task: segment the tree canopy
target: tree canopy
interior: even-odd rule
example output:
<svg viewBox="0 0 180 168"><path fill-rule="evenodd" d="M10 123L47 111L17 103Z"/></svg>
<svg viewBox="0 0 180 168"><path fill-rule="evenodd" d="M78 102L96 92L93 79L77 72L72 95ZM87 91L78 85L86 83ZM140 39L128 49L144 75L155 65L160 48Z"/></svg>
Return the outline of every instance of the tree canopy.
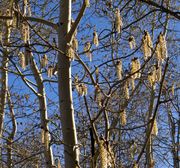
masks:
<svg viewBox="0 0 180 168"><path fill-rule="evenodd" d="M179 64L179 24L180 16L178 0L58 0L35 0L1 0L0 5L0 116L0 167L5 168L44 168L64 167L69 168L138 168L170 167L179 168L179 146L180 124L179 119L180 115L179 98L180 81Z"/></svg>

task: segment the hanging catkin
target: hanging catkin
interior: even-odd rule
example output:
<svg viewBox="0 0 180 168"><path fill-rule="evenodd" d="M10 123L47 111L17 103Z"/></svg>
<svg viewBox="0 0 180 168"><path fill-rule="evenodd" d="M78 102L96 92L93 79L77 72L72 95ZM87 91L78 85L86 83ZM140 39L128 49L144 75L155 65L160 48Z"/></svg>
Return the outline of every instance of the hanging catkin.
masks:
<svg viewBox="0 0 180 168"><path fill-rule="evenodd" d="M68 47L67 53L67 57L68 56L70 60L74 60L74 54L75 56L74 49L72 47Z"/></svg>
<svg viewBox="0 0 180 168"><path fill-rule="evenodd" d="M99 44L98 35L96 31L94 31L93 34L93 44L97 47Z"/></svg>
<svg viewBox="0 0 180 168"><path fill-rule="evenodd" d="M86 7L90 7L90 3L89 0L85 0L85 5Z"/></svg>
<svg viewBox="0 0 180 168"><path fill-rule="evenodd" d="M95 71L96 81L97 84L99 81L99 68L97 67Z"/></svg>
<svg viewBox="0 0 180 168"><path fill-rule="evenodd" d="M159 83L161 81L162 75L162 69L161 65L158 66L157 64L156 71L156 79Z"/></svg>
<svg viewBox="0 0 180 168"><path fill-rule="evenodd" d="M153 47L153 45L150 34L148 33L150 32L144 31L144 35L142 41L142 50L144 54L144 60L146 60L151 56L152 52L151 51Z"/></svg>
<svg viewBox="0 0 180 168"><path fill-rule="evenodd" d="M130 147L130 154L132 159L134 159L135 154L137 151L137 145L133 140L133 142Z"/></svg>
<svg viewBox="0 0 180 168"><path fill-rule="evenodd" d="M141 68L140 60L138 59L135 60L137 71L138 71L136 77L139 78L141 77L140 67Z"/></svg>
<svg viewBox="0 0 180 168"><path fill-rule="evenodd" d="M130 36L128 40L129 42L130 49L132 49L136 48L136 42L134 36Z"/></svg>
<svg viewBox="0 0 180 168"><path fill-rule="evenodd" d="M90 50L91 46L91 44L92 43L89 42L85 43L84 50L85 54L86 52L87 58L88 56L91 62L92 60L92 55Z"/></svg>
<svg viewBox="0 0 180 168"><path fill-rule="evenodd" d="M13 21L12 19L8 19L6 20L5 33L5 39L4 43L7 44L9 43L10 39L11 32ZM6 16L11 16L11 13L10 9L7 9L6 12Z"/></svg>
<svg viewBox="0 0 180 168"><path fill-rule="evenodd" d="M79 88L80 90L79 85L79 79L77 75L76 74L74 81L75 87L79 95Z"/></svg>
<svg viewBox="0 0 180 168"><path fill-rule="evenodd" d="M114 167L113 166L115 162L115 156L113 151L110 145L108 143L107 147L108 145L107 150L107 159L108 165L106 166L110 167Z"/></svg>
<svg viewBox="0 0 180 168"><path fill-rule="evenodd" d="M79 50L78 49L78 41L74 36L72 43L72 47L74 50L75 51Z"/></svg>
<svg viewBox="0 0 180 168"><path fill-rule="evenodd" d="M87 86L84 84L83 83L82 89L83 95L87 95L88 89L87 91Z"/></svg>
<svg viewBox="0 0 180 168"><path fill-rule="evenodd" d="M99 87L97 85L95 88L95 94L94 98L98 105L99 106L103 105L102 104L101 102L102 98L101 91Z"/></svg>
<svg viewBox="0 0 180 168"><path fill-rule="evenodd" d="M135 162L134 161L133 168L138 168L138 164Z"/></svg>
<svg viewBox="0 0 180 168"><path fill-rule="evenodd" d="M135 78L140 78L141 75L140 70L141 66L140 62L138 58L135 58L131 60L131 73L133 74L132 78L137 79Z"/></svg>
<svg viewBox="0 0 180 168"><path fill-rule="evenodd" d="M129 99L129 86L128 88L129 81L126 81L124 85L124 91L125 99Z"/></svg>
<svg viewBox="0 0 180 168"><path fill-rule="evenodd" d="M120 60L119 59L116 63L116 71L118 79L121 80L122 78L122 61Z"/></svg>
<svg viewBox="0 0 180 168"><path fill-rule="evenodd" d="M123 25L122 19L120 14L120 10L117 8L115 11L115 26L117 33L120 33Z"/></svg>
<svg viewBox="0 0 180 168"><path fill-rule="evenodd" d="M27 43L28 42L30 38L29 33L29 27L28 23L24 21L23 23L22 21L21 30L21 34L22 40L25 42L23 43Z"/></svg>
<svg viewBox="0 0 180 168"><path fill-rule="evenodd" d="M156 119L155 118L152 130L152 135L157 136L158 134L158 128Z"/></svg>
<svg viewBox="0 0 180 168"><path fill-rule="evenodd" d="M100 168L107 168L108 161L107 158L107 151L104 145L105 145L104 140L100 140L99 145L99 150L100 164Z"/></svg>
<svg viewBox="0 0 180 168"><path fill-rule="evenodd" d="M151 87L154 87L155 85L156 80L157 80L156 68L157 67L153 66L151 71L148 75L148 80L150 84Z"/></svg>
<svg viewBox="0 0 180 168"><path fill-rule="evenodd" d="M51 78L53 74L54 67L51 65L49 65L47 70L47 74L49 78Z"/></svg>
<svg viewBox="0 0 180 168"><path fill-rule="evenodd" d="M82 84L78 84L78 87L76 87L77 90L80 97L81 96L87 95L87 86L86 85L81 83Z"/></svg>
<svg viewBox="0 0 180 168"><path fill-rule="evenodd" d="M33 54L30 47L28 43L25 45L24 52L25 57L26 65L30 65L28 64L31 63Z"/></svg>
<svg viewBox="0 0 180 168"><path fill-rule="evenodd" d="M171 92L174 97L175 91L175 84L173 83L171 87Z"/></svg>
<svg viewBox="0 0 180 168"><path fill-rule="evenodd" d="M6 21L6 25L7 27L11 27L13 23L13 19L7 19ZM12 15L10 9L7 9L6 12L6 16L11 16Z"/></svg>
<svg viewBox="0 0 180 168"><path fill-rule="evenodd" d="M125 126L127 122L126 117L126 110L124 108L123 111L120 111L120 122L122 126Z"/></svg>
<svg viewBox="0 0 180 168"><path fill-rule="evenodd" d="M156 57L158 61L159 62L163 62L167 57L167 49L165 36L161 33L160 33L158 37L158 43L157 44L155 54L156 52Z"/></svg>
<svg viewBox="0 0 180 168"><path fill-rule="evenodd" d="M26 68L26 63L25 56L23 52L19 52L18 57L19 55L19 59L20 61L19 62L23 70Z"/></svg>
<svg viewBox="0 0 180 168"><path fill-rule="evenodd" d="M27 12L27 7L28 3L27 0L23 0L23 15L26 16Z"/></svg>
<svg viewBox="0 0 180 168"><path fill-rule="evenodd" d="M41 67L44 68L48 65L48 58L46 54L42 56L41 61Z"/></svg>

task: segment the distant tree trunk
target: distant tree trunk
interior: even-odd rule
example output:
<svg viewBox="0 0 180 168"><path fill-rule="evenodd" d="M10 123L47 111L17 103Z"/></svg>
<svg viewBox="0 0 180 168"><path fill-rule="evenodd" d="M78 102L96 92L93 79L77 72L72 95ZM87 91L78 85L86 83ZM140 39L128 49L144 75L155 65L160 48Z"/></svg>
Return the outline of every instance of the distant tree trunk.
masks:
<svg viewBox="0 0 180 168"><path fill-rule="evenodd" d="M13 105L11 101L11 97L9 91L7 93L7 97L9 109L12 122L12 130L8 138L7 139L7 162L8 168L12 168L13 167L12 158L12 147L14 138L16 134L17 129L17 125L14 111Z"/></svg>
<svg viewBox="0 0 180 168"><path fill-rule="evenodd" d="M72 95L72 88L71 83L72 85L71 74L71 68L70 61L66 54L68 50L68 45L67 41L65 37L69 31L70 30L71 22L71 0L61 0L60 3L60 8L59 29L58 33L59 49L63 52L59 52L58 61L58 73L59 95L59 101L61 116L62 129L64 146L65 164L65 168L75 168L78 163L79 159L78 149L76 148L77 143L77 139L75 123L74 116L73 102Z"/></svg>
<svg viewBox="0 0 180 168"><path fill-rule="evenodd" d="M35 61L33 59L31 63L31 68L34 74L38 89L38 96L40 108L41 121L41 125L42 133L41 135L44 142L44 153L45 157L46 165L47 168L52 168L54 165L54 161L52 151L50 144L50 137L48 124L48 120L47 107L46 100L45 89L43 83L43 79L41 74L36 65Z"/></svg>
<svg viewBox="0 0 180 168"><path fill-rule="evenodd" d="M152 168L152 162L153 158L152 153L152 138L150 134L150 136L147 144L146 151L146 156L147 164L147 168ZM151 89L150 102L148 114L148 122L152 116L153 109L154 103L155 93L152 87ZM147 131L146 130L147 137L150 131L151 125L152 124L148 124Z"/></svg>
<svg viewBox="0 0 180 168"><path fill-rule="evenodd" d="M180 166L179 162L178 147L177 147L179 143L178 144L178 140L176 143L176 135L179 136L178 129L176 134L175 124L172 113L170 107L169 103L167 106L168 110L167 113L168 111L168 116L170 132L172 144L172 148L171 151L173 158L173 164L174 168L179 168Z"/></svg>
<svg viewBox="0 0 180 168"><path fill-rule="evenodd" d="M0 56L2 57L1 62L1 70L0 70L1 72L0 81L1 79L0 84L0 97L1 95L0 100L0 145L1 145L3 130L3 126L5 111L7 96L8 79L8 74L7 70L8 66L8 50L6 49L4 49L3 54ZM1 156L2 152L2 148L0 146L0 160L2 160L2 154ZM2 162L0 162L0 167L2 167Z"/></svg>

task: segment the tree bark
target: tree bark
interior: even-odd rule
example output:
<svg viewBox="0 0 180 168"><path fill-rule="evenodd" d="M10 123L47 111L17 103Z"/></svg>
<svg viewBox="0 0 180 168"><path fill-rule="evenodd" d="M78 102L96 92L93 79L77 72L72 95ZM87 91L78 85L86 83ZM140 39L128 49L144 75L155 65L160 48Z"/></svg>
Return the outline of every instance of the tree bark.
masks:
<svg viewBox="0 0 180 168"><path fill-rule="evenodd" d="M6 103L7 99L7 95L8 79L8 74L7 70L8 66L8 51L9 50L5 49L4 48L2 57L1 62L1 74L0 81L1 79L0 84L0 96L1 94L0 101L0 146L1 146L2 136L3 132L3 126L5 111ZM2 151L1 147L0 147L0 160L2 160L1 156L2 152L1 149ZM0 167L2 167L2 163L0 161Z"/></svg>
<svg viewBox="0 0 180 168"><path fill-rule="evenodd" d="M68 45L67 38L65 38L70 30L71 22L71 0L61 0L60 3L60 11L59 24L58 39L59 43L58 45L59 49L63 52L59 52L58 59L58 77L59 97L59 101L61 117L62 129L64 145L65 167L66 168L74 168L78 165L79 159L78 149L76 148L77 142L77 137L75 123L74 116L74 112L72 95L72 91L71 68L71 64L70 60L66 55L66 54L68 50Z"/></svg>

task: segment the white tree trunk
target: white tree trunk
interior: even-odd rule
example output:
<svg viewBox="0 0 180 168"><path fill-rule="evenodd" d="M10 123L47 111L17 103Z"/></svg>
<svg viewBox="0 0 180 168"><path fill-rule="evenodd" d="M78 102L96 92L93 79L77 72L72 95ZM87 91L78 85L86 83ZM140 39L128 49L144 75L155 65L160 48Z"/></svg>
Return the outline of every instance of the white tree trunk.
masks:
<svg viewBox="0 0 180 168"><path fill-rule="evenodd" d="M61 115L61 119L63 136L63 142L65 143L64 147L65 163L65 168L75 168L77 165L79 161L79 154L76 144L77 146L77 137L75 124L74 115L73 103L72 96L72 88L71 83L72 85L71 76L71 67L69 58L67 57L65 53L67 53L68 47L67 41L65 37L69 31L70 30L71 22L71 0L61 0L60 3L60 11L59 26L58 37L59 45L59 49L64 53L63 55L60 51L59 53L58 60L58 73L59 95L59 102Z"/></svg>
<svg viewBox="0 0 180 168"><path fill-rule="evenodd" d="M1 74L0 78L1 82L0 80L0 147L1 145L0 150L0 159L1 161L2 160L1 155L2 157L1 153L2 155L1 151L2 145L1 141L2 142L3 126L4 120L5 110L7 98L7 94L8 80L8 74L7 70L8 66L8 50L5 49L3 52L4 53L0 56L3 58L0 59L1 63L2 70L1 68L0 71L0 76ZM1 166L2 168L2 163L0 160L0 168Z"/></svg>
<svg viewBox="0 0 180 168"><path fill-rule="evenodd" d="M54 165L54 161L52 151L52 149L50 145L50 137L48 124L48 120L47 107L46 100L45 89L43 83L43 79L41 74L34 60L32 60L31 64L31 68L34 74L35 79L37 84L38 90L38 96L40 108L41 122L41 129L43 130L43 134L41 136L43 137L44 141L44 151L46 166L48 168L52 168Z"/></svg>

